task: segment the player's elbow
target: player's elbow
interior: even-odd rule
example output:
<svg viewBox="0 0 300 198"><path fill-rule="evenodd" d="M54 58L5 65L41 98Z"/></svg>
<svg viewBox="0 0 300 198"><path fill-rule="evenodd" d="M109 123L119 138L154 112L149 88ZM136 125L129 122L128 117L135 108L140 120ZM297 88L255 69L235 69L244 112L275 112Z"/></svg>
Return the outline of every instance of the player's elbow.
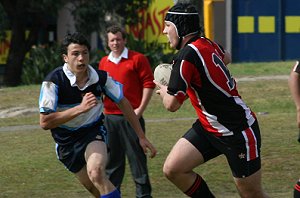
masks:
<svg viewBox="0 0 300 198"><path fill-rule="evenodd" d="M43 123L40 123L40 127L45 130L49 130L50 128L47 124Z"/></svg>
<svg viewBox="0 0 300 198"><path fill-rule="evenodd" d="M42 113L40 116L40 122L39 123L41 128L45 130L47 130L51 129L51 125L49 121L46 120L48 120Z"/></svg>
<svg viewBox="0 0 300 198"><path fill-rule="evenodd" d="M179 109L177 108L167 107L166 109L171 112L175 112Z"/></svg>
<svg viewBox="0 0 300 198"><path fill-rule="evenodd" d="M176 112L180 107L180 105L176 103L165 103L164 105L167 110L171 112Z"/></svg>
<svg viewBox="0 0 300 198"><path fill-rule="evenodd" d="M171 96L167 94L164 98L163 101L164 106L168 111L173 112L177 111L181 106L181 103L173 96Z"/></svg>

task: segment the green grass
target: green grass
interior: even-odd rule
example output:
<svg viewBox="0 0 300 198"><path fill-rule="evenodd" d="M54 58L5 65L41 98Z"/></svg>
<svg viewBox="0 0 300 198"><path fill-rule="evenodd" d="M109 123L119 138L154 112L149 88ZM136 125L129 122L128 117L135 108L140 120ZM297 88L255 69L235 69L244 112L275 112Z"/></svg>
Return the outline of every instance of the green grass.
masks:
<svg viewBox="0 0 300 198"><path fill-rule="evenodd" d="M0 194L0 198L28 197L38 198L42 197L69 198L91 197L88 193L70 173L57 161L54 151L54 144L49 131L39 129L29 130L22 130L22 125L38 125L38 113L9 118L0 119L0 127L7 126L20 125L18 131L0 132ZM256 112L260 125L262 137L262 157L263 185L268 194L273 198L292 197L293 186L300 175L299 170L300 146L296 140L297 132L295 108L288 89L287 80L269 80L267 81L238 82L239 92L248 105ZM147 131L147 136L157 148L159 153L154 159L149 159L148 163L154 198L180 198L185 197L177 188L163 177L162 168L165 158L174 144L192 124L195 113L188 101L184 105L178 112L172 113L168 112L163 108L159 97L154 95L145 114ZM195 169L199 173L205 178L212 191L220 198L233 198L238 197L229 168L224 157L221 156ZM0 111L17 105L31 107L37 106L39 90L39 85L0 89ZM294 62L265 63L247 63L230 65L234 76L288 75ZM135 197L135 188L127 165L126 173L122 188L123 197L128 198ZM185 120L172 119L167 122L166 118L192 118Z"/></svg>
<svg viewBox="0 0 300 198"><path fill-rule="evenodd" d="M252 76L261 76L284 75L289 74L290 70L295 63L295 61L285 61L283 62L268 62L248 63L243 63L229 64L229 66L230 70L235 77Z"/></svg>

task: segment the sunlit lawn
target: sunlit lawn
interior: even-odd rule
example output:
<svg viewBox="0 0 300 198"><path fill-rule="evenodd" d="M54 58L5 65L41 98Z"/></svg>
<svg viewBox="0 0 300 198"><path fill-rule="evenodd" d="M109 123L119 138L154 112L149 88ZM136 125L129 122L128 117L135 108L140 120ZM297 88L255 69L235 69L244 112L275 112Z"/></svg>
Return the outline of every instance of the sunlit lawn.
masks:
<svg viewBox="0 0 300 198"><path fill-rule="evenodd" d="M54 151L54 144L49 131L44 131L40 129L23 130L22 125L38 125L38 113L9 118L0 118L0 129L6 126L20 125L17 131L0 131L0 197L6 198L23 197L33 198L48 197L62 198L85 197L91 197L72 175L57 161ZM270 80L266 81L239 82L238 86L243 99L256 113L259 120L262 136L262 158L263 184L266 191L274 198L292 197L293 186L300 175L299 168L300 146L296 140L297 134L295 108L287 86L287 80ZM147 131L147 136L157 148L159 153L155 158L148 161L150 177L153 189L153 198L175 198L186 197L165 178L162 173L162 166L167 155L173 145L193 123L195 114L188 101L177 113L170 113L163 109L159 98L155 94L145 114ZM195 169L205 178L212 191L220 198L230 198L239 197L234 186L229 168L224 157L221 156ZM0 89L0 110L18 106L36 107L38 98L39 86L25 86L21 87ZM133 198L135 190L128 166L122 188L123 197ZM275 74L288 75L293 62L282 62L273 67L281 67L279 72L274 68ZM233 70L233 74L239 77L248 75L244 74L244 65L230 65ZM258 72L261 76L265 71L268 76L271 68L256 69L254 64L248 66L249 73ZM272 68L272 65L265 64ZM264 65L260 67L268 67Z"/></svg>

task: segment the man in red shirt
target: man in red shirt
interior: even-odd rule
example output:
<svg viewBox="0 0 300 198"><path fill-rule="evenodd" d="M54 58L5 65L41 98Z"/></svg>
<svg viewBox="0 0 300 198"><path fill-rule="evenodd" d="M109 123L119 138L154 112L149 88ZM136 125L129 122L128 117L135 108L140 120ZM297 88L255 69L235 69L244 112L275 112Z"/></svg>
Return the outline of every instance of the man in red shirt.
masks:
<svg viewBox="0 0 300 198"><path fill-rule="evenodd" d="M117 26L112 26L107 29L107 38L108 46L111 51L109 55L102 58L99 64L99 69L107 71L112 77L123 85L123 94L127 97L140 121L141 125L145 132L145 123L142 115L151 98L155 84L153 83L154 77L148 60L143 54L130 50L125 47L126 43L126 32L121 28ZM107 97L104 100L105 125L108 131L109 160L106 170L111 182L120 189L125 170L125 154L126 154L136 186L136 197L141 197L145 198L151 197L151 187L148 174L147 163L146 157L138 142L138 138L124 116L118 106L114 104L112 100Z"/></svg>

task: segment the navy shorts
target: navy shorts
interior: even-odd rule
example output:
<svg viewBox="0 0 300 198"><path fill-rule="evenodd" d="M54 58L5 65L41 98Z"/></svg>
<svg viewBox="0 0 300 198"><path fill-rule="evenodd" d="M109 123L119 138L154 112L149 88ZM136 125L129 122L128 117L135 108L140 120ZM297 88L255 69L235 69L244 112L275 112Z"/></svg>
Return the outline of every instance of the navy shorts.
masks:
<svg viewBox="0 0 300 198"><path fill-rule="evenodd" d="M195 146L203 156L205 161L212 159L222 154L224 154L226 157L234 177L239 178L247 177L251 175L257 171L261 168L261 163L260 152L261 142L260 131L257 120L251 127L239 132L234 132L234 135L230 136L217 136L207 131L202 127L198 119L193 125L193 126L183 137Z"/></svg>
<svg viewBox="0 0 300 198"><path fill-rule="evenodd" d="M76 173L80 171L86 164L85 158L85 154L86 148L88 144L94 141L100 141L107 142L106 140L107 136L107 132L106 128L102 125L96 125L98 126L90 127L85 129L81 129L79 133L75 133L67 137L72 139L71 143L67 144L56 144L56 153L58 158L64 165L68 170L74 173Z"/></svg>

